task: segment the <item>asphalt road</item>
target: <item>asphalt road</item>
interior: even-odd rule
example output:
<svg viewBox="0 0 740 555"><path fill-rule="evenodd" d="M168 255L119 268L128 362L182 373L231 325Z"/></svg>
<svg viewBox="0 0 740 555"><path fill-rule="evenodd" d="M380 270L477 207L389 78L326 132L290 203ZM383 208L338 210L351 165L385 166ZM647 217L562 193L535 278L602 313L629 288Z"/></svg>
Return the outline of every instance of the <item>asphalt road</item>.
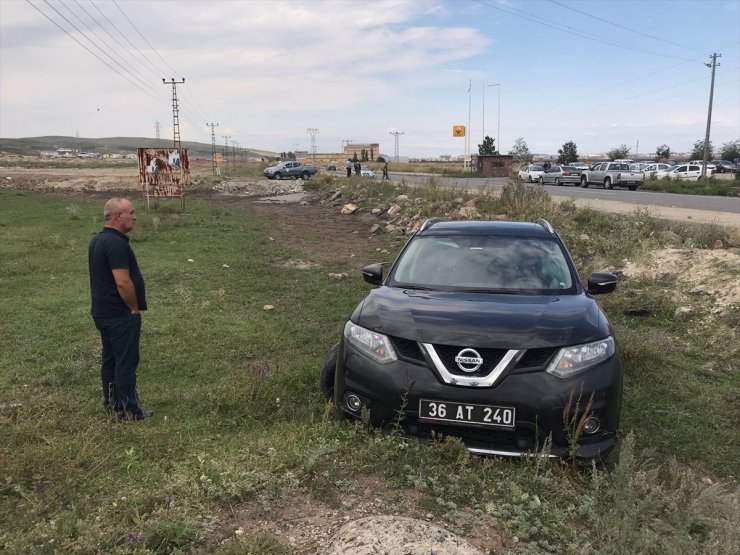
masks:
<svg viewBox="0 0 740 555"><path fill-rule="evenodd" d="M740 197L729 197L690 195L647 191L620 189L607 190L592 186L587 189L583 189L578 186L564 186L544 185L545 190L553 197L568 198L597 201L614 201L634 206L662 207L667 208L697 210L720 214L736 215L740 217ZM435 176L435 180L439 185L457 187L471 191L480 190L484 187L490 190L501 189L505 183L511 182L509 178L448 178ZM430 176L405 174L390 172L392 179L421 185L426 183ZM540 185L532 184L531 186L540 187Z"/></svg>

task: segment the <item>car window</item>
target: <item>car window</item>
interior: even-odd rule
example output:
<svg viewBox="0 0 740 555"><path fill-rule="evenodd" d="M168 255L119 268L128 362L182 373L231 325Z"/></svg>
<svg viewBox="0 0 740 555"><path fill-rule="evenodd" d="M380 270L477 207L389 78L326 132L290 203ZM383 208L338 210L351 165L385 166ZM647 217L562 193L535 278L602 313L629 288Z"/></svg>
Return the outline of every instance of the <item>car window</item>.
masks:
<svg viewBox="0 0 740 555"><path fill-rule="evenodd" d="M689 166L689 171L699 171L702 169L698 166L694 165L693 166Z"/></svg>
<svg viewBox="0 0 740 555"><path fill-rule="evenodd" d="M564 254L558 242L546 239L486 236L430 236L416 238L403 253L389 278L388 285L396 287L420 287L441 290L480 289L512 293L555 294L575 293L575 284Z"/></svg>
<svg viewBox="0 0 740 555"><path fill-rule="evenodd" d="M544 171L544 167L539 165L533 165L529 167L531 171Z"/></svg>
<svg viewBox="0 0 740 555"><path fill-rule="evenodd" d="M687 171L687 166L679 166L673 171L679 172L683 172Z"/></svg>

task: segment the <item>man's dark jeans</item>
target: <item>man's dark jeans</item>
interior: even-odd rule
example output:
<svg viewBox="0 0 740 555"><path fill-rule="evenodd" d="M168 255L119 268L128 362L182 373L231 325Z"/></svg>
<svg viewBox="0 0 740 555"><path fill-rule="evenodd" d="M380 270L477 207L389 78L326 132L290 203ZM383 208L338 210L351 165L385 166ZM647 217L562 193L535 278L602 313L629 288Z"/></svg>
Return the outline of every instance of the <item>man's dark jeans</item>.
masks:
<svg viewBox="0 0 740 555"><path fill-rule="evenodd" d="M136 392L136 372L139 361L139 346L141 327L141 313L120 317L93 317L95 324L100 333L102 342L102 352L101 375L105 408L121 414L137 414L141 412Z"/></svg>

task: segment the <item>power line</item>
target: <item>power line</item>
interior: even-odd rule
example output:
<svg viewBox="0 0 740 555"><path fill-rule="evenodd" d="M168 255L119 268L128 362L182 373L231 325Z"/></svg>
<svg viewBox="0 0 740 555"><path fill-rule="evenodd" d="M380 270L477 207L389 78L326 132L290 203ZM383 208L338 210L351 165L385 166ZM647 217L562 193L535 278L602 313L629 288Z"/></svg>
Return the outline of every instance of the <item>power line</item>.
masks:
<svg viewBox="0 0 740 555"><path fill-rule="evenodd" d="M484 0L473 0L482 5L544 26L553 29L583 38L624 49L640 53L677 59L688 61L687 59L676 56L654 52L590 34L579 29L566 25L551 21L525 11L509 6L504 6L488 3Z"/></svg>
<svg viewBox="0 0 740 555"><path fill-rule="evenodd" d="M637 30L628 27L588 13L582 11L557 1L558 0L550 0L550 2L557 5L580 14L625 30L672 45L680 47L689 50L700 51L699 49L687 46L671 41Z"/></svg>
<svg viewBox="0 0 740 555"><path fill-rule="evenodd" d="M98 44L87 35L75 27L87 40L112 60L122 69L126 71L133 76L135 74L139 76L143 84L152 87L154 87L147 82L145 76L140 72L131 64L122 57L120 58L120 62L110 54L102 49ZM62 4L67 10L73 16L96 38L110 51L115 50L104 40L77 14L72 10L68 4L62 2ZM126 64L127 68L124 68L122 64ZM43 0L48 4L50 3L46 0Z"/></svg>
<svg viewBox="0 0 740 555"><path fill-rule="evenodd" d="M162 101L162 99L155 96L147 90L142 87L137 83L124 74L118 71L115 67L111 66L108 62L99 56L60 25L52 18L29 0L25 1L76 42L115 73L126 80L132 85L146 94L158 101Z"/></svg>

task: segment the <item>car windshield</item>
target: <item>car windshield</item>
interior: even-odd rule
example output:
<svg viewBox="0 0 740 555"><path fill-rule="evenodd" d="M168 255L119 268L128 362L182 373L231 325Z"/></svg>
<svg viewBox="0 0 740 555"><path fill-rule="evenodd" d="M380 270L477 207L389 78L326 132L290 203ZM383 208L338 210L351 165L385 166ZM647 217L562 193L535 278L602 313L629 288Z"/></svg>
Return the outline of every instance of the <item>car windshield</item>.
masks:
<svg viewBox="0 0 740 555"><path fill-rule="evenodd" d="M514 294L575 294L575 283L564 253L558 242L550 239L491 236L437 236L417 237L403 252L387 282L392 287L447 291L460 290Z"/></svg>
<svg viewBox="0 0 740 555"><path fill-rule="evenodd" d="M544 167L539 165L533 165L528 169L531 171L544 171Z"/></svg>

